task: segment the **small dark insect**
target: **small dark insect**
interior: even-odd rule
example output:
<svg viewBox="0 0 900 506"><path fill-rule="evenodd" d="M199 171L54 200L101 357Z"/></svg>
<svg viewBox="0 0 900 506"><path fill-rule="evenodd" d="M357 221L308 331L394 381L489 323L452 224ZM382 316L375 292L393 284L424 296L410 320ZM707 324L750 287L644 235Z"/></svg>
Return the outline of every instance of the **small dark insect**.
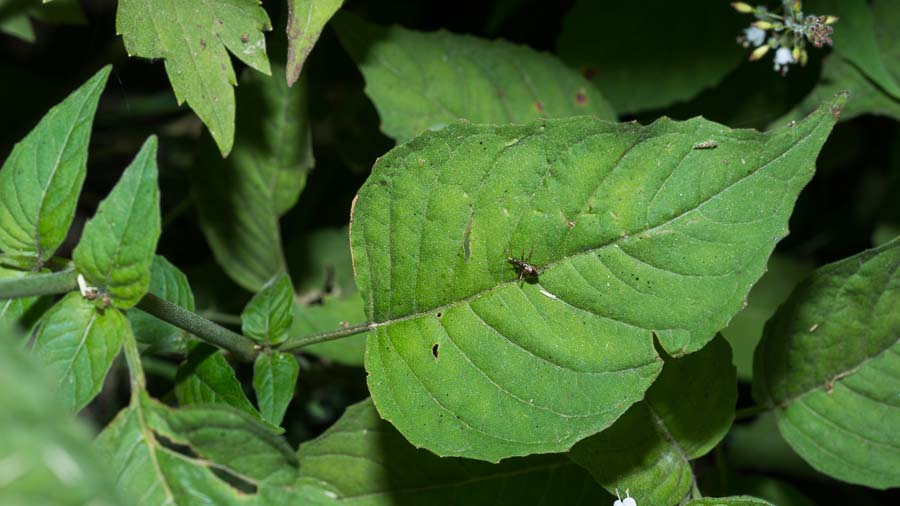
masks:
<svg viewBox="0 0 900 506"><path fill-rule="evenodd" d="M533 252L533 247L526 258L524 254L519 258L511 257L507 257L508 262L514 265L519 274L518 281L536 279L539 275L539 269L530 263L531 256Z"/></svg>

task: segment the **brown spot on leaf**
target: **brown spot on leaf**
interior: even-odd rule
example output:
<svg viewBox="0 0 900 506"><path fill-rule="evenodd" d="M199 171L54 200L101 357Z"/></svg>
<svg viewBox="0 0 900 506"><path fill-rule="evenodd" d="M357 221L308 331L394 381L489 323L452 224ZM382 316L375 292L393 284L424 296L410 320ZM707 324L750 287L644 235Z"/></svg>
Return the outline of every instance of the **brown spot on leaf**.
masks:
<svg viewBox="0 0 900 506"><path fill-rule="evenodd" d="M242 43L248 43L249 41L249 36L246 34L242 34L240 38Z"/></svg>
<svg viewBox="0 0 900 506"><path fill-rule="evenodd" d="M575 97L576 103L577 105L582 106L586 105L587 99L586 89L579 89L577 93L576 94L576 99Z"/></svg>
<svg viewBox="0 0 900 506"><path fill-rule="evenodd" d="M534 107L537 112L542 114L544 111L544 106L541 101L535 101L534 103Z"/></svg>
<svg viewBox="0 0 900 506"><path fill-rule="evenodd" d="M206 40L201 39L200 41L200 45L202 49L206 49L207 45L205 41Z"/></svg>

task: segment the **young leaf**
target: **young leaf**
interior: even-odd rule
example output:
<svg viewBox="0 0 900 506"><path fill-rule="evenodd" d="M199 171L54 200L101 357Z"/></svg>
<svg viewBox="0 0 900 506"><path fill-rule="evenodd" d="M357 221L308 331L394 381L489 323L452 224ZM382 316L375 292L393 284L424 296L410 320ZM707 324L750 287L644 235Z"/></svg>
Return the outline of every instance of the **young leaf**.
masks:
<svg viewBox="0 0 900 506"><path fill-rule="evenodd" d="M76 204L85 177L89 136L98 102L111 68L107 65L61 103L53 107L27 136L15 146L0 170L0 251L9 255L20 255L35 257L35 264L39 265L51 257L65 238L74 215Z"/></svg>
<svg viewBox="0 0 900 506"><path fill-rule="evenodd" d="M342 5L343 0L288 0L288 22L287 27L288 49L286 75L288 86L292 86L298 79L305 61L319 37L327 22Z"/></svg>
<svg viewBox="0 0 900 506"><path fill-rule="evenodd" d="M188 103L206 125L224 157L230 152L233 144L235 107L233 87L236 82L228 51L249 66L265 74L270 74L263 31L272 30L269 18L258 0L223 0L212 2L201 0L122 0L118 3L116 29L122 36L129 55L152 59L164 58L166 71L179 104Z"/></svg>
<svg viewBox="0 0 900 506"><path fill-rule="evenodd" d="M150 280L150 270L161 229L156 159L157 140L153 135L145 143L131 164L126 168L117 184L99 206L93 218L86 223L79 243L72 254L77 270L84 275L88 283L97 287L101 293L107 293L115 306L124 309L134 306L147 292Z"/></svg>
<svg viewBox="0 0 900 506"><path fill-rule="evenodd" d="M366 319L363 302L360 293L356 292L347 298L341 298L330 296L323 297L320 304L304 306L295 303L293 310L294 318L290 334L294 336L300 336L336 330L345 324L361 323ZM303 347L304 352L326 358L345 365L356 366L363 366L367 332L336 340L323 342Z"/></svg>
<svg viewBox="0 0 900 506"><path fill-rule="evenodd" d="M86 405L99 393L107 373L122 345L122 340L132 331L124 314L113 308L98 310L94 304L82 298L79 293L71 292L47 312L41 323L34 345L34 352L56 381L58 390L68 409L78 411Z"/></svg>
<svg viewBox="0 0 900 506"><path fill-rule="evenodd" d="M439 129L459 119L467 119L475 123L524 123L540 117L563 117L579 115L593 115L605 119L615 119L615 114L601 94L588 82L553 56L503 41L490 41L443 31L424 33L397 27L383 27L367 23L350 15L340 14L334 22L341 40L359 66L366 80L366 91L378 110L384 132L399 142L404 142L428 129Z"/></svg>
<svg viewBox="0 0 900 506"><path fill-rule="evenodd" d="M290 279L286 274L282 273L275 276L264 285L260 292L253 297L244 310L241 316L243 333L259 342L271 345L279 344L287 339L293 319L292 307L294 302L294 294Z"/></svg>
<svg viewBox="0 0 900 506"><path fill-rule="evenodd" d="M4 323L0 321L0 394L0 460L3 470L0 491L0 505L56 505L60 506L107 505L122 504L112 489L106 464L90 450L90 430L64 410L66 401L59 397L58 389L46 378L45 373L22 348L21 343L5 334Z"/></svg>
<svg viewBox="0 0 900 506"><path fill-rule="evenodd" d="M250 291L258 291L262 285L276 274L285 270L278 218L294 206L305 185L306 177L313 164L310 132L306 116L306 90L303 84L289 88L284 81L281 68L275 68L271 78L247 71L242 76L238 94L237 143L233 154L223 161L210 142L202 146L192 176L192 190L199 212L201 227L218 262L233 280Z"/></svg>
<svg viewBox="0 0 900 506"><path fill-rule="evenodd" d="M724 437L732 424L737 394L735 369L731 362L731 353L727 343L721 336L699 351L678 359L667 360L660 375L647 392L644 400L634 405L608 429L576 444L570 452L570 458L590 472L607 491L628 490L641 506L667 506L678 503L689 493L694 477L690 461L707 453Z"/></svg>
<svg viewBox="0 0 900 506"><path fill-rule="evenodd" d="M885 1L875 2L873 6L865 0L808 0L804 4L804 10L811 14L839 16L839 20L834 26L834 32L832 36L834 43L834 51L850 61L883 90L895 99L900 101L900 72L895 55L889 52L883 53L877 37L879 31L889 38L892 45L898 45L896 35L887 36L887 32L895 32L897 24L900 20L900 7L897 2Z"/></svg>
<svg viewBox="0 0 900 506"><path fill-rule="evenodd" d="M144 312L137 310L133 310L126 313L130 322L135 336L139 342L148 346L153 353L185 353L186 349L187 332ZM156 255L153 259L150 272L149 292L159 297L191 311L195 309L193 294L187 278L181 271L162 256Z"/></svg>
<svg viewBox="0 0 900 506"><path fill-rule="evenodd" d="M585 472L562 456L537 456L507 460L497 465L462 459L445 459L411 445L387 423L381 420L371 401L366 400L348 408L338 422L316 439L302 444L296 453L301 463L300 475L328 485L339 500L370 505L413 504L443 505L456 504L481 504L488 495L494 496L502 489L502 504L534 504L536 497L552 498L554 504L577 505L609 504L612 500Z"/></svg>
<svg viewBox="0 0 900 506"><path fill-rule="evenodd" d="M233 369L217 348L203 343L195 343L185 362L179 366L176 379L175 392L177 400L181 405L200 404L216 404L230 406L245 412L257 418L260 416L244 393Z"/></svg>
<svg viewBox="0 0 900 506"><path fill-rule="evenodd" d="M900 424L900 402L896 396L900 386L900 287L900 238L890 243L821 268L796 289L767 325L764 336L755 354L753 392L758 401L777 409L778 428L789 444L816 469L842 480L881 489L900 486L900 436L896 429Z"/></svg>
<svg viewBox="0 0 900 506"><path fill-rule="evenodd" d="M253 385L262 418L272 425L279 426L290 402L293 398L299 372L299 366L295 357L290 354L278 352L266 352L260 354L255 361L254 368Z"/></svg>
<svg viewBox="0 0 900 506"><path fill-rule="evenodd" d="M743 60L743 48L734 41L746 19L737 13L725 2L718 0L693 0L688 9L681 3L668 0L644 0L640 2L598 2L590 0L580 0L572 7L564 21L558 47L561 57L590 76L618 113L622 114L662 107L678 101L689 99L704 89L715 84L736 67Z"/></svg>
<svg viewBox="0 0 900 506"><path fill-rule="evenodd" d="M350 232L355 271L369 320L378 326L368 339L366 361L369 388L378 411L414 443L441 455L496 460L516 455L565 451L580 439L605 429L641 397L662 367L653 345L656 338L673 357L701 349L740 309L751 286L759 279L775 244L787 233L787 222L797 195L813 174L815 159L847 97L839 95L801 123L768 133L731 129L697 118L681 123L664 118L648 126L609 123L590 118L547 120L523 126L453 125L439 132L430 132L380 158L357 198ZM540 273L526 280L508 257L521 254Z"/></svg>
<svg viewBox="0 0 900 506"><path fill-rule="evenodd" d="M233 485L239 483L252 487L259 487L267 476L278 473L296 473L296 462L284 442L251 418L224 406L202 406L171 409L147 397L146 392L138 392L132 401L98 437L96 447L117 472L116 479L119 489L135 504L205 504L228 505L247 504L247 495ZM161 438L188 448L189 452L179 451L178 446L162 443Z"/></svg>
<svg viewBox="0 0 900 506"><path fill-rule="evenodd" d="M732 496L734 497L714 498L704 498L692 500L687 503L686 506L774 506L772 503L758 498L746 496Z"/></svg>

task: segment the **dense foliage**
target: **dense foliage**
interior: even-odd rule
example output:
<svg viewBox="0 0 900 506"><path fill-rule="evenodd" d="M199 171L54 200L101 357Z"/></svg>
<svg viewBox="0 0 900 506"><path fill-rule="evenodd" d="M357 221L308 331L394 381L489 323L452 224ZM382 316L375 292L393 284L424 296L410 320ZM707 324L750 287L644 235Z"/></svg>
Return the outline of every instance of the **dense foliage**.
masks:
<svg viewBox="0 0 900 506"><path fill-rule="evenodd" d="M760 5L720 0L627 2L500 0L492 2L179 0L0 0L0 98L5 111L0 140L0 472L2 505L563 504L634 506L897 504L900 470L900 4L890 0L786 0Z"/></svg>

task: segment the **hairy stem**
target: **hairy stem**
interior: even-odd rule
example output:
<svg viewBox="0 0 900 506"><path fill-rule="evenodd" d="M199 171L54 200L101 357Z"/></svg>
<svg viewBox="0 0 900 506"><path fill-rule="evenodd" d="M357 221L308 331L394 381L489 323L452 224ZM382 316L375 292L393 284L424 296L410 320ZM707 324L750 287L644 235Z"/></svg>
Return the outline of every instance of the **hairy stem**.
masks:
<svg viewBox="0 0 900 506"><path fill-rule="evenodd" d="M77 289L77 273L73 270L69 269L59 272L30 274L22 277L0 279L0 300L24 297L57 294L68 292Z"/></svg>
<svg viewBox="0 0 900 506"><path fill-rule="evenodd" d="M209 343L234 353L239 358L246 361L252 361L258 353L258 347L253 341L246 337L225 328L190 311L152 294L148 293L141 300L136 307L154 316L189 332Z"/></svg>
<svg viewBox="0 0 900 506"><path fill-rule="evenodd" d="M372 323L366 322L335 330L293 338L290 338L275 348L280 351L287 352L291 352L310 345L327 341L338 339L368 331L374 328Z"/></svg>

